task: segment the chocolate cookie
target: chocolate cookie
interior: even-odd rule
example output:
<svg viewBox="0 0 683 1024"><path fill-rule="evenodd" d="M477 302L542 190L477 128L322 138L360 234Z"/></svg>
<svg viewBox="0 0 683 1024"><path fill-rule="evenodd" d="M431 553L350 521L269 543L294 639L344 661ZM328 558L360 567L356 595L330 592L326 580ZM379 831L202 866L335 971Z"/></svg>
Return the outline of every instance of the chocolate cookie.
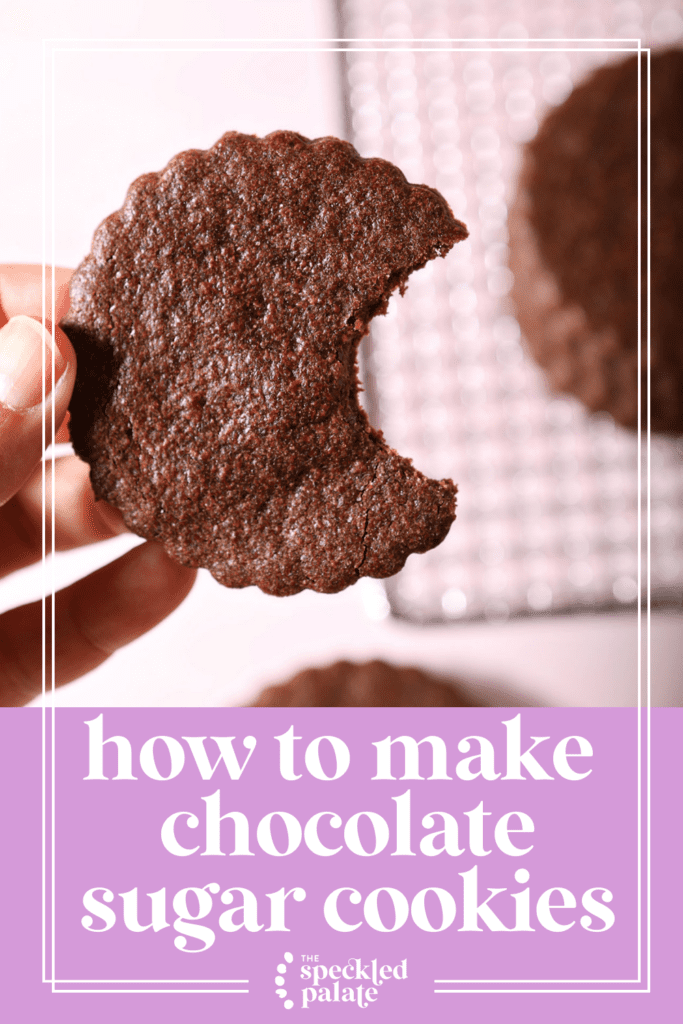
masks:
<svg viewBox="0 0 683 1024"><path fill-rule="evenodd" d="M78 356L78 378L71 406L71 436L78 455L90 463L94 493L120 509L130 530L161 543L181 564L207 567L218 582L234 588L255 584L268 593L287 596L306 588L336 593L362 576L387 577L399 570L411 552L423 552L443 541L454 518L456 486L427 479L388 446L358 405L357 349L372 317L385 312L392 291L403 288L409 274L468 235L438 192L425 186L409 184L399 169L380 159L362 160L350 144L331 138L313 140L282 130L263 139L229 132L211 150L180 153L162 172L145 175L131 184L123 208L106 219L96 232L92 250L73 276L71 310L64 325Z"/></svg>
<svg viewBox="0 0 683 1024"><path fill-rule="evenodd" d="M376 706L399 707L454 707L475 706L458 683L451 684L416 668L395 666L378 660L362 664L340 661L323 668L311 668L300 672L286 683L266 688L251 707L367 707Z"/></svg>
<svg viewBox="0 0 683 1024"><path fill-rule="evenodd" d="M513 295L520 323L532 354L543 367L554 390L575 394L589 409L608 411L624 426L637 427L638 406L638 301L641 294L645 308L647 273L645 220L643 224L642 271L640 286L638 275L638 57L601 67L575 89L563 104L549 113L526 150L518 196L510 215L511 267L515 277ZM651 147L652 165L651 298L652 429L662 431L683 431L683 347L679 341L683 299L678 276L683 247L683 52L676 50L653 54L651 73ZM642 182L646 182L646 66L642 67ZM642 410L646 410L646 322L642 320ZM640 196L646 210L645 189Z"/></svg>

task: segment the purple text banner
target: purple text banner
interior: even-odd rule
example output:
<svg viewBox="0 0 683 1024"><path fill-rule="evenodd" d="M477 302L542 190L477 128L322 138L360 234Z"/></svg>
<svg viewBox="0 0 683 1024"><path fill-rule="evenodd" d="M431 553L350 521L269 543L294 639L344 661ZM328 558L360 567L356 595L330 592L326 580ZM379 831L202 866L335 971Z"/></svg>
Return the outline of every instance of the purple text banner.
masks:
<svg viewBox="0 0 683 1024"><path fill-rule="evenodd" d="M4 1000L20 999L53 1021L125 1011L135 1021L152 999L171 1023L191 1005L207 1020L262 1021L366 1012L381 1020L409 1021L425 1011L437 1022L475 1006L480 1019L499 1019L502 1003L563 1019L564 1007L614 1005L622 1020L642 1020L646 1002L663 1010L674 991L656 928L675 849L660 837L678 827L675 809L681 774L673 752L678 709L653 713L654 794L653 872L655 941L650 981L646 717L628 709L63 709L45 716L45 836L41 836L41 711L3 712L3 819L21 839L20 851L5 843L6 878L15 877L5 964ZM45 893L37 884L45 856ZM656 768L670 752L670 773ZM26 937L22 946L10 939L18 930Z"/></svg>

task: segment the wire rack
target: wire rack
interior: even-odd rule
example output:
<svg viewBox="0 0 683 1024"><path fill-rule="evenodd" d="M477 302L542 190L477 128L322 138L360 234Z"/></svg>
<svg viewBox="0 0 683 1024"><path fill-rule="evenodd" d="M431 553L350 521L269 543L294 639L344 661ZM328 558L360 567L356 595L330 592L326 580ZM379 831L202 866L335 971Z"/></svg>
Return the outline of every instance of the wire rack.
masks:
<svg viewBox="0 0 683 1024"><path fill-rule="evenodd" d="M546 109L564 100L578 80L596 64L619 58L619 37L666 45L683 39L683 4L558 1L341 0L340 32L349 42L341 61L351 140L363 156L380 156L397 164L411 181L434 185L469 228L471 238L412 276L405 297L394 297L388 315L375 321L361 354L369 412L391 445L437 479L451 476L459 485L458 519L442 546L424 555L411 556L402 572L369 592L370 611L392 613L421 623L635 607L640 580L638 555L640 458L645 480L646 446L606 415L590 415L572 398L552 396L528 355L509 301L507 207L514 193L522 143L532 138ZM652 602L680 607L683 592L683 439L653 438L651 444L651 569ZM572 45L550 40L603 40ZM549 40L546 44L507 40ZM639 521L644 544L645 516Z"/></svg>

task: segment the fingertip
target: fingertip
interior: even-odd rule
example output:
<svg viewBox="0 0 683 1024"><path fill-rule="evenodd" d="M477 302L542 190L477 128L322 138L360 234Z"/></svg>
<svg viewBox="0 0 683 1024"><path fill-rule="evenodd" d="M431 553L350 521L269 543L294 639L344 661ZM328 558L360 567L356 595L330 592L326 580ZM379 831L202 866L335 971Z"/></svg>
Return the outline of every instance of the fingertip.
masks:
<svg viewBox="0 0 683 1024"><path fill-rule="evenodd" d="M54 335L56 344L61 354L70 365L76 366L76 353L66 333L57 324L54 328ZM47 319L45 322L48 331L51 327L51 322Z"/></svg>
<svg viewBox="0 0 683 1024"><path fill-rule="evenodd" d="M120 566L117 571L116 587L131 601L140 607L145 600L152 600L158 612L168 614L189 592L196 578L197 570L182 565L170 557L160 542L146 541L131 550L126 556L119 560Z"/></svg>
<svg viewBox="0 0 683 1024"><path fill-rule="evenodd" d="M53 428L57 432L66 414L75 382L76 369L74 352L68 339L58 328L55 332L56 343L53 350L51 331L43 327L40 318L18 313L0 329L0 506L13 496L27 480L40 460L43 450L53 442Z"/></svg>
<svg viewBox="0 0 683 1024"><path fill-rule="evenodd" d="M55 439L55 443L60 444L66 444L70 442L69 422L70 418L70 412L67 410L56 433Z"/></svg>
<svg viewBox="0 0 683 1024"><path fill-rule="evenodd" d="M196 577L196 570L182 566L169 557L161 544L148 541L134 548L121 558L74 585L70 602L70 613L80 632L89 642L106 656L152 629L172 612L190 592Z"/></svg>
<svg viewBox="0 0 683 1024"><path fill-rule="evenodd" d="M123 519L122 513L115 507L104 500L95 500L93 504L93 514L99 521L103 529L113 536L123 535L131 532L126 525Z"/></svg>
<svg viewBox="0 0 683 1024"><path fill-rule="evenodd" d="M58 323L67 315L70 307L70 282L74 270L55 266L55 318Z"/></svg>
<svg viewBox="0 0 683 1024"><path fill-rule="evenodd" d="M48 317L54 316L55 321L59 322L67 313L70 305L69 284L74 271L67 268L46 266L43 288L43 267L39 264L0 264L0 301L2 321L21 313L42 319L44 309ZM54 312L53 307L53 278L54 280Z"/></svg>
<svg viewBox="0 0 683 1024"><path fill-rule="evenodd" d="M150 630L175 610L190 591L196 577L196 570L184 567L173 561L159 544L146 542L89 576L76 582L56 595L54 628L55 682L58 687L93 670L117 650ZM3 679L0 694L4 703L25 703L40 690L43 614L40 601L11 610L0 617L0 676L3 656L9 654L14 669L13 678Z"/></svg>
<svg viewBox="0 0 683 1024"><path fill-rule="evenodd" d="M146 541L128 553L133 557L122 578L129 582L128 577L136 576L144 588L164 598L170 607L173 601L179 603L190 590L197 576L197 569L181 565L168 554L162 544L154 541ZM118 511L108 506L114 514Z"/></svg>

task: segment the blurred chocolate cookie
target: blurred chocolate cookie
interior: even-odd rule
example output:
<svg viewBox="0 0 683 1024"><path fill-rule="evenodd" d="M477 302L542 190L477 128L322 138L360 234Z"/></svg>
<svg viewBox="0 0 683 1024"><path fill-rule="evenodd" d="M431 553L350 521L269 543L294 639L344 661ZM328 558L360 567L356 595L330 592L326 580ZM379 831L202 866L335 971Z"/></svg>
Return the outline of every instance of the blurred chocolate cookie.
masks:
<svg viewBox="0 0 683 1024"><path fill-rule="evenodd" d="M385 312L392 291L404 288L408 275L468 234L436 190L408 183L399 169L380 159L362 160L350 144L329 137L312 141L283 130L263 139L229 132L211 150L179 153L162 172L145 175L131 185L122 209L105 220L95 234L92 251L73 276L70 313L63 325L78 354L78 377L71 407L71 435L76 452L90 464L94 493L120 509L130 530L159 542L181 564L207 567L218 582L233 588L255 584L270 594L291 595L305 588L335 593L363 576L387 577L400 570L410 552L422 552L442 542L454 518L456 488L450 480L430 481L386 445L358 404L357 349L372 317Z"/></svg>
<svg viewBox="0 0 683 1024"><path fill-rule="evenodd" d="M517 198L510 212L510 263L514 276L513 298L521 327L530 351L545 371L552 390L574 394L592 411L608 411L622 425L636 428L638 415L638 302L641 295L645 309L647 274L647 238L644 218L641 288L638 273L638 213L639 209L638 154L639 95L637 55L598 69L544 120L535 139L526 147ZM651 260L652 310L652 429L665 432L683 432L683 352L679 329L683 308L678 269L683 250L683 51L675 50L653 54L651 74L652 192ZM646 181L646 152L647 68L642 58L642 181ZM646 408L646 321L642 316L642 408L644 425ZM645 185L640 194L646 210Z"/></svg>
<svg viewBox="0 0 683 1024"><path fill-rule="evenodd" d="M395 666L379 660L360 664L340 661L323 668L311 668L300 672L286 683L265 689L252 706L261 707L441 707L456 707L475 706L460 684L447 682L416 668Z"/></svg>

